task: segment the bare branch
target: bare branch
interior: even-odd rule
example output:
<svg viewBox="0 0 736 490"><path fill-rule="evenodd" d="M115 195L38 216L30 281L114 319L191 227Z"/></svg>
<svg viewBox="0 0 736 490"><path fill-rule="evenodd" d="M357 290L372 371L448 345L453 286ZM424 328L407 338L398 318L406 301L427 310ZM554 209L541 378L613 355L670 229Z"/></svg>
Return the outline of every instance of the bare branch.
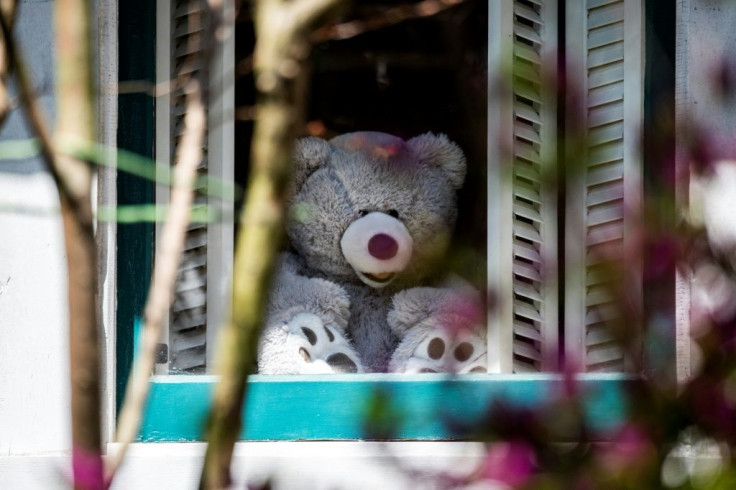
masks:
<svg viewBox="0 0 736 490"><path fill-rule="evenodd" d="M315 44L328 41L349 39L368 32L374 31L410 20L432 16L457 5L464 3L467 0L425 0L415 3L401 5L384 10L381 14L376 16L347 22L325 27L315 32L311 39Z"/></svg>
<svg viewBox="0 0 736 490"><path fill-rule="evenodd" d="M101 488L103 481L100 432L99 347L95 311L96 273L91 200L91 168L87 164L69 157L60 157L55 150L40 107L31 89L32 84L15 45L6 3L0 6L0 27L3 36L6 60L17 79L21 102L30 125L40 142L42 157L59 187L68 270L71 395L72 409L73 471L75 488ZM70 141L81 141L88 144L94 140L92 79L89 22L89 5L83 1L59 0L57 6L58 88L58 127Z"/></svg>
<svg viewBox="0 0 736 490"><path fill-rule="evenodd" d="M0 50L0 127L3 124L11 108L7 86L9 81L11 68L8 55L5 49ZM9 27L8 31L12 31L12 27L14 23L17 4L16 0L0 0L0 16L2 16L4 23ZM4 43L5 33L0 36L0 43Z"/></svg>
<svg viewBox="0 0 736 490"><path fill-rule="evenodd" d="M215 390L214 400L207 431L208 446L200 486L206 488L226 488L230 483L230 463L234 445L240 434L247 377L254 363L257 340L277 250L282 236L282 225L291 166L293 142L297 132L296 124L303 109L297 101L304 100L296 94L300 87L296 80L304 74L303 63L310 50L309 36L317 23L341 5L340 0L299 0L291 2L276 0L263 0L258 2L255 16L257 39L254 61L258 99L258 113L251 151L251 169L247 198L243 207L234 268L232 312L219 338L216 372L222 376Z"/></svg>
<svg viewBox="0 0 736 490"><path fill-rule="evenodd" d="M101 453L100 416L100 351L97 321L95 310L96 278L96 252L92 225L93 217L91 198L92 168L88 163L68 156L55 156L43 132L39 137L49 153L60 186L61 204L68 268L70 321L70 360L72 413L73 471L75 488L101 488L104 480ZM57 56L57 138L74 143L89 144L95 140L95 118L90 21L91 17L91 4L84 0L58 0L55 6L55 21Z"/></svg>
<svg viewBox="0 0 736 490"><path fill-rule="evenodd" d="M182 255L193 198L193 192L197 168L203 156L202 148L206 127L206 115L201 95L202 88L198 80L192 78L187 85L185 128L177 153L174 171L174 183L171 193L170 210L162 232L160 245L157 251L154 273L144 314L144 324L141 349L133 367L126 389L124 404L120 413L116 440L121 444L119 451L112 457L106 470L106 481L110 482L123 460L130 443L137 437L149 391L149 379L154 368L156 351L174 295L174 287Z"/></svg>

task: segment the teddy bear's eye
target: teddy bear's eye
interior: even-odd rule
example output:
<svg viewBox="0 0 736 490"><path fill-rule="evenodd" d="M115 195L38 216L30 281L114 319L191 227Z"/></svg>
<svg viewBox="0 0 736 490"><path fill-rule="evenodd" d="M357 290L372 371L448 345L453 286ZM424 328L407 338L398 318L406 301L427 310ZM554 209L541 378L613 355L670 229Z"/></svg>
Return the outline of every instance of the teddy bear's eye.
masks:
<svg viewBox="0 0 736 490"><path fill-rule="evenodd" d="M387 214L392 217L396 219L398 219L399 215L398 211L394 209L392 209L387 211Z"/></svg>
<svg viewBox="0 0 736 490"><path fill-rule="evenodd" d="M361 218L369 214L369 211L367 210L362 209L358 211L358 214L360 218Z"/></svg>

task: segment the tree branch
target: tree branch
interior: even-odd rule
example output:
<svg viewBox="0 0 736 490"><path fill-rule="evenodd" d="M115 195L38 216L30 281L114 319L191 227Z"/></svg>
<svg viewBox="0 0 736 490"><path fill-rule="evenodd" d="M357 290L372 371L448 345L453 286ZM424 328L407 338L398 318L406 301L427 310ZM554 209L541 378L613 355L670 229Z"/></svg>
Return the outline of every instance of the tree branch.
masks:
<svg viewBox="0 0 736 490"><path fill-rule="evenodd" d="M263 0L257 3L255 17L257 40L254 61L258 99L258 113L251 151L251 171L246 201L241 212L241 224L236 249L233 284L233 307L219 339L216 372L222 377L217 385L207 430L208 445L200 486L206 488L226 488L230 483L230 464L234 445L240 434L247 377L254 363L257 341L275 259L282 235L282 225L292 160L293 143L297 133L296 123L303 108L298 106L297 77L304 73L302 63L310 51L309 36L317 23L341 5L340 0L299 0L288 2L277 0Z"/></svg>
<svg viewBox="0 0 736 490"><path fill-rule="evenodd" d="M70 320L70 357L72 420L72 457L75 488L102 488L104 480L101 453L100 416L100 352L95 304L97 288L96 252L93 231L93 217L91 197L92 169L88 162L65 156L55 156L48 142L45 146L51 155L49 159L55 168L57 182L61 182L61 205L68 265ZM88 144L95 140L95 115L90 24L91 4L84 0L57 0L55 18L57 57L57 138L71 143ZM39 134L41 140L49 138L46 134Z"/></svg>
<svg viewBox="0 0 736 490"><path fill-rule="evenodd" d="M410 4L405 4L385 9L380 15L332 25L318 30L312 36L312 42L320 43L332 40L342 40L352 38L368 32L374 31L410 20L432 16L457 5L464 3L467 0L424 0Z"/></svg>
<svg viewBox="0 0 736 490"><path fill-rule="evenodd" d="M124 403L120 412L116 441L121 444L118 452L110 459L106 472L106 482L110 482L124 459L129 444L137 437L150 387L150 376L155 366L156 349L161 337L168 311L174 297L174 288L183 250L193 202L193 190L197 174L197 168L203 157L202 149L206 127L206 114L202 99L202 84L196 79L190 79L186 87L186 100L185 129L176 153L176 162L174 168L174 182L171 192L170 210L162 231L160 245L157 250L154 272L144 314L142 342L126 388Z"/></svg>

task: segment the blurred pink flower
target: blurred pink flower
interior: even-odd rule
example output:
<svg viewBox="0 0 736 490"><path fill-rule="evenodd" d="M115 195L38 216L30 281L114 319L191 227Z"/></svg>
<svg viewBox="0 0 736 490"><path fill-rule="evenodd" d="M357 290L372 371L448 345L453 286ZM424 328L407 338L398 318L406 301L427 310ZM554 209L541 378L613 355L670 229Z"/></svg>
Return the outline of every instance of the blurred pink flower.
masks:
<svg viewBox="0 0 736 490"><path fill-rule="evenodd" d="M73 450L72 464L75 486L75 488L94 489L101 489L105 488L103 473L103 463L100 455L95 453L91 453L82 448L75 446Z"/></svg>
<svg viewBox="0 0 736 490"><path fill-rule="evenodd" d="M614 473L618 473L639 465L645 465L651 462L651 458L655 455L655 448L647 432L640 427L634 424L628 423L622 427L620 431L616 434L609 445L601 446L599 454L603 467L610 472Z"/></svg>
<svg viewBox="0 0 736 490"><path fill-rule="evenodd" d="M450 335L454 337L465 332L471 331L475 329L480 325L484 323L484 317L483 308L477 295L470 293L454 293L447 296L437 308L437 316L441 324Z"/></svg>
<svg viewBox="0 0 736 490"><path fill-rule="evenodd" d="M536 460L535 452L533 448L529 443L519 440L495 443L491 445L486 455L482 474L484 478L499 482L513 487L517 487L527 482L533 474L535 468Z"/></svg>

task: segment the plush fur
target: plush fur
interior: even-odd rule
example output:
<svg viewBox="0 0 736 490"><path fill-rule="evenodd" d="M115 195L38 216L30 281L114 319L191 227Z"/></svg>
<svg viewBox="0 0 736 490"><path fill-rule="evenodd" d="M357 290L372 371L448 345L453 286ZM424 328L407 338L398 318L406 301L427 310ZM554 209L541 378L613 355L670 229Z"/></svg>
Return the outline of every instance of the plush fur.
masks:
<svg viewBox="0 0 736 490"><path fill-rule="evenodd" d="M388 371L406 373L435 373L439 372L468 373L487 373L486 340L482 310L477 292L468 287L451 287L449 288L414 288L397 293L393 299L393 307L388 316L388 323L400 341L392 356Z"/></svg>
<svg viewBox="0 0 736 490"><path fill-rule="evenodd" d="M290 204L290 216L286 229L291 249L284 254L268 306L266 322L259 349L259 369L261 373L350 372L386 372L401 335L389 326L388 319L397 293L420 286L431 286L442 274L441 261L447 248L457 215L455 195L464 180L466 165L462 151L444 136L428 133L406 141L383 133L360 132L345 135L326 141L315 137L299 140L295 152L294 186ZM381 243L366 245L365 227L376 227L376 234L386 235ZM363 220L354 226L360 233L349 234L340 246L346 230L359 220ZM395 253L397 258L375 259L377 249L380 256ZM427 318L415 318L414 324L423 323Z"/></svg>

